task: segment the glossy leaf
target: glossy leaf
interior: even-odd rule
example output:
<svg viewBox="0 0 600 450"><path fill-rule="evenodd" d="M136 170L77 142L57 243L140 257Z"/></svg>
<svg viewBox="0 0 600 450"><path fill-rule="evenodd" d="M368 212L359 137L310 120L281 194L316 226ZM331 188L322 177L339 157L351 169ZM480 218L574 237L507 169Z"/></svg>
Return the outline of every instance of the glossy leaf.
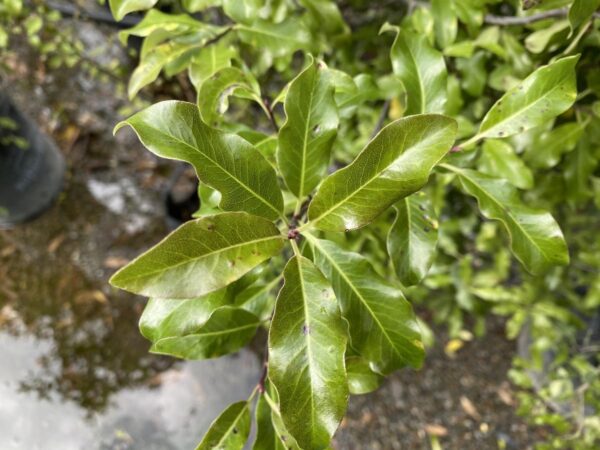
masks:
<svg viewBox="0 0 600 450"><path fill-rule="evenodd" d="M233 404L226 409L211 425L201 443L197 446L196 450L213 450L217 449L236 450L242 450L249 436L251 419L248 402L242 401Z"/></svg>
<svg viewBox="0 0 600 450"><path fill-rule="evenodd" d="M481 155L478 161L478 168L480 172L499 178L503 178L507 180L516 187L523 189L529 189L533 187L533 175L531 171L515 152L511 145L506 142L498 140L488 140L484 143Z"/></svg>
<svg viewBox="0 0 600 450"><path fill-rule="evenodd" d="M379 388L383 380L382 376L372 371L367 360L360 357L353 356L346 359L346 365L348 377L349 390L351 394L356 395L366 394L374 391Z"/></svg>
<svg viewBox="0 0 600 450"><path fill-rule="evenodd" d="M444 164L443 167L456 174L464 191L477 199L481 213L487 218L500 221L504 226L509 236L511 249L513 253L529 272L536 274L545 273L551 266L568 264L569 260L568 250L562 233L557 223L549 213L526 206L519 198L515 189L511 184L504 180L495 178L472 170L460 168Z"/></svg>
<svg viewBox="0 0 600 450"><path fill-rule="evenodd" d="M457 125L454 120L440 115L419 115L398 120L385 127L368 144L352 163L324 180L311 203L308 212L310 220L314 226L322 230L343 231L359 228L369 223L398 200L409 195L423 187L428 180L431 169L443 158L450 149L455 139Z"/></svg>
<svg viewBox="0 0 600 450"><path fill-rule="evenodd" d="M222 196L220 206L222 210L244 211L271 219L279 217L283 208L283 200L274 169L252 145L240 137L211 128L202 122L198 109L194 104L175 101L166 101L151 106L117 125L115 131L126 125L130 125L147 148L159 156L188 162L193 165L201 182L206 184L221 192Z"/></svg>
<svg viewBox="0 0 600 450"><path fill-rule="evenodd" d="M283 237L273 223L265 219L244 213L221 213L185 223L154 247L138 257L115 274L110 281L114 286L137 294L162 298L192 298L217 290L233 282L265 260L279 253L283 245Z"/></svg>
<svg viewBox="0 0 600 450"><path fill-rule="evenodd" d="M279 294L269 334L269 378L279 394L280 413L285 426L302 448L323 449L327 447L346 410L348 391L344 360L346 345L346 330L340 314L335 296L327 281L309 259L295 255L288 263L284 271L284 285Z"/></svg>
<svg viewBox="0 0 600 450"><path fill-rule="evenodd" d="M201 116L203 121L208 124L215 124L220 116L228 109L228 96L234 96L254 100L260 105L262 102L258 85L251 75L243 72L240 69L232 67L225 67L215 73L209 78L204 81L198 93L198 104Z"/></svg>
<svg viewBox="0 0 600 450"><path fill-rule="evenodd" d="M600 0L574 0L572 4L569 9L568 17L572 30L574 30L582 24L587 21L592 17L593 13L600 9Z"/></svg>
<svg viewBox="0 0 600 450"><path fill-rule="evenodd" d="M399 201L395 206L396 212L396 218L388 234L387 243L388 252L399 279L406 286L417 284L425 277L434 260L438 234L438 223L431 204L423 193L416 193Z"/></svg>
<svg viewBox="0 0 600 450"><path fill-rule="evenodd" d="M572 151L579 141L585 128L586 123L570 122L561 125L552 130L545 133L532 145L527 150L524 156L527 163L536 168L548 169L557 165L564 154Z"/></svg>
<svg viewBox="0 0 600 450"><path fill-rule="evenodd" d="M279 144L277 154L278 165L288 188L297 198L302 198L309 194L319 183L326 174L330 159L331 149L337 133L338 119L336 104L334 98L334 89L326 72L327 70L323 64L313 60L311 64L292 81L285 99L285 110L287 118L279 133Z"/></svg>
<svg viewBox="0 0 600 450"><path fill-rule="evenodd" d="M561 59L553 63L538 69L525 79L522 83L506 92L502 98L496 102L483 119L477 138L502 138L517 134L542 124L567 110L574 102L577 96L575 74L575 65L579 57L575 56Z"/></svg>
<svg viewBox="0 0 600 450"><path fill-rule="evenodd" d="M206 322L196 329L185 329L180 331L180 335L162 337L153 343L150 352L170 355L189 360L216 358L239 350L250 342L255 334L260 322L256 316L245 310L229 306L224 306L214 310Z"/></svg>
<svg viewBox="0 0 600 450"><path fill-rule="evenodd" d="M408 94L408 102L405 114L408 115L428 113L444 113L447 99L446 87L447 81L447 72L442 54L430 46L425 36L419 35L413 31L402 29L398 34L391 50L392 65L394 72L402 81Z"/></svg>
<svg viewBox="0 0 600 450"><path fill-rule="evenodd" d="M343 250L330 241L318 239L309 234L305 235L315 254L315 263L331 282L342 309L342 314L349 324L350 344L359 354L369 361L373 370L385 375L405 366L420 367L424 356L424 350L420 338L420 330L411 306L406 300L398 286L386 280L376 273L369 262L361 255Z"/></svg>
<svg viewBox="0 0 600 450"><path fill-rule="evenodd" d="M117 21L121 21L125 15L132 12L150 9L157 3L157 0L109 0L109 5L112 13L114 17Z"/></svg>

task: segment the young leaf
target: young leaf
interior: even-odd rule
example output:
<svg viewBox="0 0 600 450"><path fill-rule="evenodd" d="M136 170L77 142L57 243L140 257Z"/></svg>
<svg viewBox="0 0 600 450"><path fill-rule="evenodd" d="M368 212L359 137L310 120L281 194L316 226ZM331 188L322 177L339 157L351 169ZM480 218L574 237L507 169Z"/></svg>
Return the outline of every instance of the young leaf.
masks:
<svg viewBox="0 0 600 450"><path fill-rule="evenodd" d="M234 67L225 67L220 70L204 81L198 93L198 104L202 120L206 123L212 125L216 123L219 116L227 110L228 104L228 96L233 95L242 98L250 99L256 101L259 105L263 103L260 96L260 90L255 80L251 80L251 75L247 75L239 69Z"/></svg>
<svg viewBox="0 0 600 450"><path fill-rule="evenodd" d="M313 249L316 264L331 282L336 295L340 302L343 317L349 322L350 344L362 356L370 362L372 368L383 375L388 374L407 365L417 368L421 366L425 354L420 338L420 330L411 306L404 297L398 286L389 282L376 273L369 262L361 255L343 250L330 241L317 239L306 232L304 235Z"/></svg>
<svg viewBox="0 0 600 450"><path fill-rule="evenodd" d="M336 104L334 100L334 90L323 64L313 60L311 64L292 81L285 99L285 110L287 118L279 133L279 144L277 154L278 165L288 188L297 198L302 198L309 194L319 183L326 173L330 158L331 149L337 132L338 120Z"/></svg>
<svg viewBox="0 0 600 450"><path fill-rule="evenodd" d="M457 124L453 119L439 115L420 115L400 119L383 128L350 165L336 172L324 180L311 203L308 212L311 224L322 230L335 231L345 231L359 228L369 223L398 200L409 195L423 187L428 180L431 169L445 156L455 139Z"/></svg>
<svg viewBox="0 0 600 450"><path fill-rule="evenodd" d="M504 141L496 140L488 140L484 143L481 155L478 161L478 169L484 173L499 178L504 178L516 187L523 189L529 189L533 187L533 175L531 171L515 152L511 145Z"/></svg>
<svg viewBox="0 0 600 450"><path fill-rule="evenodd" d="M115 274L110 281L113 286L141 295L163 298L192 298L217 290L233 282L265 260L278 253L283 245L283 237L273 223L265 219L244 213L221 213L185 223L154 247L134 260Z"/></svg>
<svg viewBox="0 0 600 450"><path fill-rule="evenodd" d="M514 187L505 180L499 179L471 170L444 164L444 168L456 174L464 191L477 199L480 210L485 217L500 221L504 226L509 236L512 251L525 268L533 274L542 274L554 265L566 265L569 261L568 249L562 233L557 223L549 213L528 207L521 202Z"/></svg>
<svg viewBox="0 0 600 450"><path fill-rule="evenodd" d="M280 412L285 426L302 448L323 449L327 447L345 412L348 398L348 391L344 360L346 345L346 330L340 315L336 299L327 281L311 261L301 256L294 256L288 263L284 271L284 285L278 296L269 336L269 378L279 394Z"/></svg>
<svg viewBox="0 0 600 450"><path fill-rule="evenodd" d="M568 13L568 17L572 30L574 30L582 24L591 18L594 12L600 8L600 0L574 0L570 8Z"/></svg>
<svg viewBox="0 0 600 450"><path fill-rule="evenodd" d="M354 395L359 395L372 392L379 388L383 380L382 376L372 371L367 360L357 356L346 357L346 365L348 377L349 389L350 393Z"/></svg>
<svg viewBox="0 0 600 450"><path fill-rule="evenodd" d="M430 46L425 36L418 35L413 31L403 29L398 33L391 50L391 56L393 71L402 81L408 94L408 102L405 114L408 115L428 113L444 113L447 96L446 88L447 82L447 71L442 54Z"/></svg>
<svg viewBox="0 0 600 450"><path fill-rule="evenodd" d="M165 101L151 106L117 125L115 132L125 125L130 125L144 145L152 152L162 157L189 162L194 166L200 181L220 191L222 195L221 208L230 211L244 211L271 219L282 216L283 200L274 169L252 145L240 137L214 129L203 123L197 107L190 103L174 101Z"/></svg>
<svg viewBox="0 0 600 450"><path fill-rule="evenodd" d="M117 21L121 21L125 15L131 12L150 9L156 4L158 0L109 0L109 5L112 13L114 17Z"/></svg>
<svg viewBox="0 0 600 450"><path fill-rule="evenodd" d="M522 83L506 92L501 99L496 102L483 119L479 132L468 144L484 138L501 138L511 136L525 131L542 124L567 110L575 101L577 94L576 87L575 66L580 56L563 58L553 63L538 69L526 78Z"/></svg>
<svg viewBox="0 0 600 450"><path fill-rule="evenodd" d="M387 242L388 252L400 281L406 286L418 284L424 278L432 264L437 243L438 231L438 224L431 204L424 195L417 193L403 199L395 205L396 213L396 218L389 232Z"/></svg>
<svg viewBox="0 0 600 450"><path fill-rule="evenodd" d="M212 423L201 443L197 446L196 450L212 450L217 449L238 450L242 450L249 436L251 419L248 402L242 401L231 405Z"/></svg>
<svg viewBox="0 0 600 450"><path fill-rule="evenodd" d="M215 310L204 324L196 329L188 329L180 330L176 324L175 329L181 335L162 337L153 343L150 352L170 355L189 360L214 358L235 352L247 345L255 334L260 322L256 316L244 310L229 306L224 306Z"/></svg>

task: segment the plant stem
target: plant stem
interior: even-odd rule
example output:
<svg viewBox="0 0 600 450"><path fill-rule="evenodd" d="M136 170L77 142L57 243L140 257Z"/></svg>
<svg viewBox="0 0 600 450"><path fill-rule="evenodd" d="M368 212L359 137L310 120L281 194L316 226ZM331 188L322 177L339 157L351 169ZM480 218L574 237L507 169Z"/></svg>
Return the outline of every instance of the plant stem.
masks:
<svg viewBox="0 0 600 450"><path fill-rule="evenodd" d="M388 100L386 100L382 108L380 115L373 131L369 139L373 139L379 132L382 128L386 118L387 118L389 111L391 102L388 98Z"/></svg>
<svg viewBox="0 0 600 450"><path fill-rule="evenodd" d="M295 240L293 239L291 239L290 242L296 256L301 256L301 254L298 246Z"/></svg>

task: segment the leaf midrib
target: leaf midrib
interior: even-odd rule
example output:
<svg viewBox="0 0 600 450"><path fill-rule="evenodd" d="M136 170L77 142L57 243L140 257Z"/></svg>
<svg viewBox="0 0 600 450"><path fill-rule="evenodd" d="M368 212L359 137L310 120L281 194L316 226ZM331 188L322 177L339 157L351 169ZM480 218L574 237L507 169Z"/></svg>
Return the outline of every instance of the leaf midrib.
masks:
<svg viewBox="0 0 600 450"><path fill-rule="evenodd" d="M310 222L317 223L324 217L340 207L351 199L360 192L365 189L393 164L404 155L412 148L418 145L422 145L423 141L419 141L418 144L404 149L404 144L406 140L407 134L404 134L404 140L402 144L403 151L389 164L385 166L382 170L377 172L363 184L362 184L348 196L336 203L317 217L314 219L310 219ZM445 127L434 134L425 139L425 141L432 139L439 134L445 131L446 127ZM358 155L354 162L337 172L338 173L349 167L356 162L363 152L365 152L368 146ZM435 166L434 162L433 166Z"/></svg>
<svg viewBox="0 0 600 450"><path fill-rule="evenodd" d="M180 139L175 136L162 132L157 128L153 128L153 129L166 136L171 138L175 141L188 147L205 158L218 167L229 176L233 179L241 186L261 201L278 215L279 217L282 213L277 209L269 202L263 197L232 174L226 169L219 164L214 160L194 146ZM264 159L264 158L257 149L257 153Z"/></svg>
<svg viewBox="0 0 600 450"><path fill-rule="evenodd" d="M304 279L302 272L301 257L296 256L297 260L298 268L299 281L304 308L304 316L305 322L308 332L304 335L306 343L307 353L309 364L309 375L311 380L310 385L310 392L311 412L310 416L311 424L310 431L314 430L315 419L314 415L316 411L314 399L313 378L313 360L312 351L310 343L310 334L311 330L310 319L308 312L308 304L306 299L306 295Z"/></svg>
<svg viewBox="0 0 600 450"><path fill-rule="evenodd" d="M517 111L518 112L513 113L490 127L484 130L480 130L479 134L482 136L488 136L492 130L500 127L507 122L512 120L516 117L524 113L534 106L539 102L550 95L561 86L562 86L565 80L561 80L561 82L556 84L549 90L543 92L542 95L529 104L524 108ZM482 127L485 122L486 117L482 123ZM498 102L497 101L493 108L497 106ZM512 90L505 94L509 94ZM513 88L514 91L518 88ZM501 101L502 99L498 100Z"/></svg>
<svg viewBox="0 0 600 450"><path fill-rule="evenodd" d="M193 257L172 265L167 268L162 268L130 277L121 278L121 281L125 282L151 276L157 273L169 271L174 269L184 264L188 264L209 256L227 251L237 247L242 247L274 239L282 239L282 236L278 235L274 235L268 237L247 241L215 250L209 252L195 257ZM135 263L138 258L131 263ZM140 258L146 255L144 253Z"/></svg>
<svg viewBox="0 0 600 450"><path fill-rule="evenodd" d="M335 260L331 258L327 252L318 243L317 239L308 233L303 235L314 244L327 259L350 287L360 300L363 305L369 312L371 316L377 324L382 333L386 338L386 339L399 357L403 357L401 354L396 348L391 337L387 333L383 325L370 307L368 303L361 294L357 287L355 286L336 262Z"/></svg>

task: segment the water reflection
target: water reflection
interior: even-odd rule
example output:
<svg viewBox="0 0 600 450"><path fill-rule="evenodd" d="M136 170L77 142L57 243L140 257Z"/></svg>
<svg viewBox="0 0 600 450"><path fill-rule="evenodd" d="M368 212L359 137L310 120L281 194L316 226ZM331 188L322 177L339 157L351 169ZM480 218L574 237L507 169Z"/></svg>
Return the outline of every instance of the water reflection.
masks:
<svg viewBox="0 0 600 450"><path fill-rule="evenodd" d="M194 448L212 420L230 403L248 397L260 373L259 360L253 352L245 351L231 357L215 360L185 363L147 353L150 344L141 337L136 326L145 300L110 289L106 282L115 265L134 256L166 233L159 189L139 189L139 182L134 178L116 183L115 179L131 177L131 169L94 174L98 182L91 187L89 179L72 179L60 203L37 221L10 231L0 231L0 449L172 450ZM111 194L124 198L124 207L117 210L106 205L96 189L100 186L120 186L123 191ZM123 217L135 217L143 221L143 228L134 227Z"/></svg>

